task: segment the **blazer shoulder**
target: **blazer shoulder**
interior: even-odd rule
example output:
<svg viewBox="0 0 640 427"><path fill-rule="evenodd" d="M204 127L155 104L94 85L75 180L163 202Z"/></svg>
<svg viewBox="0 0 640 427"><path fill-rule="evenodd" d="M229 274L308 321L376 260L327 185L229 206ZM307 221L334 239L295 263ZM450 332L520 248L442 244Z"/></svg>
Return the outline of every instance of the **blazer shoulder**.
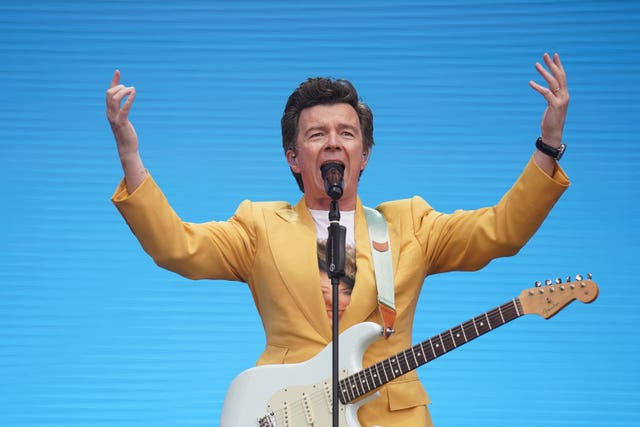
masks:
<svg viewBox="0 0 640 427"><path fill-rule="evenodd" d="M387 201L380 204L375 208L386 216L396 216L404 214L414 216L421 216L433 212L434 210L428 202L419 196L414 196L409 198Z"/></svg>
<svg viewBox="0 0 640 427"><path fill-rule="evenodd" d="M284 218L288 218L297 216L295 208L290 203L283 201L261 201L257 202L255 201L245 200L239 205L235 215L237 217L243 217L247 216L254 217L262 217L262 218L273 215L277 215Z"/></svg>

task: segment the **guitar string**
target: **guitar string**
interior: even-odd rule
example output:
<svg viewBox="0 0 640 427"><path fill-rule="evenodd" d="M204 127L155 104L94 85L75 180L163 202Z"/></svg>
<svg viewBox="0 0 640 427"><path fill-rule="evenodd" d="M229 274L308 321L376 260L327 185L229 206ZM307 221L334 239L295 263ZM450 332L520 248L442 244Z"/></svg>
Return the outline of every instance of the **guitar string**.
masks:
<svg viewBox="0 0 640 427"><path fill-rule="evenodd" d="M427 363L465 343L486 333L495 328L503 325L519 316L515 299L469 320L381 361L345 378L340 380L340 384L347 387L347 397L350 402L376 389L390 381L415 369L423 364ZM323 404L329 413L330 397L324 390L320 389L309 394L308 398L313 409ZM452 334L459 330L464 332L465 326L469 332L476 322L484 322L483 318L487 319L489 324L480 331L476 332L468 339L465 332L462 344L457 344ZM304 398L300 398L288 403L289 419L301 416L306 419L304 404ZM443 353L436 352L435 357L429 357L428 352L424 350L424 344L429 343L436 348L440 348L439 342L433 343L434 338L442 341ZM285 410L283 408L272 411L277 420L285 425ZM378 368L384 369L386 378L382 379ZM423 355L416 355L416 349ZM324 388L324 383L320 383L319 387ZM395 367L399 367L399 371L396 371ZM404 370L402 364L407 368Z"/></svg>
<svg viewBox="0 0 640 427"><path fill-rule="evenodd" d="M390 357L346 378L351 386L349 396L350 401L355 399L377 388L386 383L386 379L392 380L427 363L465 343L486 333L497 327L501 326L514 319L519 317L515 299L506 303L424 341ZM489 324L482 327L482 332L475 333L468 338L466 332L462 338L462 342L454 340L453 333L464 332L465 328L470 331L475 322L484 323L485 317ZM429 343L435 353L435 357L429 357L429 352L424 350L423 345ZM379 373L380 369L384 370L386 378L382 379ZM442 346L437 342L433 342L434 338L442 341ZM416 349L423 355L416 356ZM443 348L442 353L434 350ZM415 364L418 357L422 360Z"/></svg>

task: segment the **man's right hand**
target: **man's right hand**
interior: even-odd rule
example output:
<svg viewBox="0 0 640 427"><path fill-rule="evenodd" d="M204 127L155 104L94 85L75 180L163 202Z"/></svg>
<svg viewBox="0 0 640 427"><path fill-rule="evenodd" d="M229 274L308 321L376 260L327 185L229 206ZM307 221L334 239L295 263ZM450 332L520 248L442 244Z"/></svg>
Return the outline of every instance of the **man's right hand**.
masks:
<svg viewBox="0 0 640 427"><path fill-rule="evenodd" d="M125 182L129 193L132 193L143 182L146 177L146 170L143 165L138 150L138 139L134 128L128 117L134 100L136 96L136 92L134 87L126 87L120 83L120 70L115 70L113 77L108 90L106 92L106 114L116 141L120 159L125 176Z"/></svg>

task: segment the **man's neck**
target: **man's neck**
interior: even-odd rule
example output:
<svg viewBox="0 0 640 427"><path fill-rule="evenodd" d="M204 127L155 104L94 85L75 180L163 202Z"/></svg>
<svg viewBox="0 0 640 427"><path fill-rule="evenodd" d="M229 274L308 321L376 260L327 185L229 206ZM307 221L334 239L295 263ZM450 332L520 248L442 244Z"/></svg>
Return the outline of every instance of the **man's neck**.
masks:
<svg viewBox="0 0 640 427"><path fill-rule="evenodd" d="M305 201L306 205L309 209L318 210L329 211L330 209L331 199L328 197L317 199L311 199L305 195ZM354 211L356 207L356 198L355 197L351 198L342 198L338 200L338 206L341 211Z"/></svg>

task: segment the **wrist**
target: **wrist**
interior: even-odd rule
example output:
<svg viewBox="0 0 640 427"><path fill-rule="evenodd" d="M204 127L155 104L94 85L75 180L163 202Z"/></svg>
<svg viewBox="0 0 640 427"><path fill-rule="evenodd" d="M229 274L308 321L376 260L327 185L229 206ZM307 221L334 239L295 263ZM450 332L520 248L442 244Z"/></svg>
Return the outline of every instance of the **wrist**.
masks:
<svg viewBox="0 0 640 427"><path fill-rule="evenodd" d="M539 137L536 141L535 145L538 151L556 160L560 160L565 152L566 146L558 141L548 141L542 137Z"/></svg>

